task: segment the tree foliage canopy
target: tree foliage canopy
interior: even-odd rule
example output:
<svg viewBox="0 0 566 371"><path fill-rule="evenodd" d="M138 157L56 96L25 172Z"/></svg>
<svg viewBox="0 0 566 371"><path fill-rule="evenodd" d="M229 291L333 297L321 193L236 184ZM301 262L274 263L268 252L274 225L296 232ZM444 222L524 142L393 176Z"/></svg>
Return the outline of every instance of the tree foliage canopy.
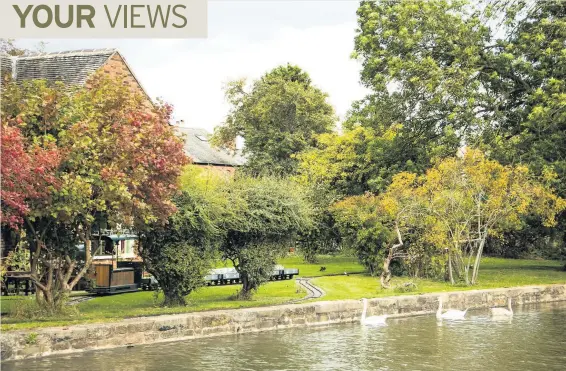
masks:
<svg viewBox="0 0 566 371"><path fill-rule="evenodd" d="M541 183L532 177L526 166L504 166L496 161L487 159L479 150L468 150L463 157L448 158L440 161L415 183L399 182L402 174L395 178L389 189L404 189L414 195L414 201L422 217L415 219L416 226L421 225L424 232L421 238L440 249L444 249L448 257L448 268L450 277L453 283L456 275L467 283L474 284L477 280L480 262L488 237L496 237L505 231L521 229L524 225L522 220L526 216L536 216L542 219L543 224L551 226L556 224L556 215L566 208L566 201L554 194L548 184ZM468 272L473 261L473 266L471 279ZM555 174L546 174L549 181Z"/></svg>
<svg viewBox="0 0 566 371"><path fill-rule="evenodd" d="M277 259L288 249L300 232L306 231L312 228L312 207L305 196L305 192L296 184L288 180L280 178L261 178L239 177L232 182L228 183L224 192L227 201L227 207L220 225L225 234L220 245L220 250L224 258L232 261L242 280L243 286L240 296L248 299L258 287L269 279Z"/></svg>
<svg viewBox="0 0 566 371"><path fill-rule="evenodd" d="M232 108L224 124L215 129L214 142L218 145L233 147L237 136L243 137L245 141L244 153L247 157L246 169L252 174L288 175L295 172L297 160L293 156L303 150L312 147L315 143L315 135L332 130L336 120L332 107L326 102L327 94L312 85L310 77L296 65L279 66L252 83L251 89L247 90L245 80L238 80L229 83L226 89L226 97Z"/></svg>
<svg viewBox="0 0 566 371"><path fill-rule="evenodd" d="M170 200L177 190L177 179L182 167L187 161L181 140L175 136L169 124L171 107L164 105L152 105L132 91L119 80L112 80L100 73L93 75L84 88L69 88L60 83L50 84L42 80L25 81L21 84L9 81L2 93L2 117L3 129L22 132L22 151L17 152L24 164L34 158L38 160L37 166L44 170L49 169L49 174L35 173L39 192L43 192L41 182L50 184L47 197L33 198L30 192L20 216L25 220L26 235L32 252L31 276L40 292L37 299L53 309L85 273L91 262L90 244L92 229L118 224L139 227L151 222L164 221L175 209ZM41 153L59 153L59 161L47 166L41 157ZM81 240L86 247L86 257L80 260L77 245Z"/></svg>
<svg viewBox="0 0 566 371"><path fill-rule="evenodd" d="M2 207L0 213L1 222L12 228L19 228L23 223L23 217L28 214L32 206L47 207L50 201L51 191L59 186L55 173L61 159L61 154L55 146L51 145L44 147L34 144L27 148L20 129L3 123L2 127L1 144L2 157L1 168L1 199Z"/></svg>
<svg viewBox="0 0 566 371"><path fill-rule="evenodd" d="M165 305L185 305L185 297L196 289L204 285L204 277L212 267L215 249L215 242L219 236L219 231L214 222L217 215L214 215L215 210L205 196L196 189L184 189L181 194L175 197L176 212L170 216L166 224L154 224L140 234L141 252L147 270L156 277L165 296Z"/></svg>

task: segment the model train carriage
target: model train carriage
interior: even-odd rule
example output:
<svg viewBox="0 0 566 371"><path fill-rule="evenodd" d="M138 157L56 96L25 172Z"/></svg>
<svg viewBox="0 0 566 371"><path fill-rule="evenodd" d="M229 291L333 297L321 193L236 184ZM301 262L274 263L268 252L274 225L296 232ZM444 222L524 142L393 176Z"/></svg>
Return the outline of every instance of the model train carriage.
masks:
<svg viewBox="0 0 566 371"><path fill-rule="evenodd" d="M94 276L89 277L93 285L87 291L99 294L108 294L124 292L137 291L141 286L143 269L141 261L135 261L131 258L133 254L124 247L126 246L131 247L133 241L137 241L137 236L132 234L106 234L99 237L101 241L94 241L97 248L97 253L94 258Z"/></svg>
<svg viewBox="0 0 566 371"><path fill-rule="evenodd" d="M136 291L139 286L135 279L135 268L115 268L111 265L95 265L95 279L94 281L95 285L89 291L99 294L117 293L119 292Z"/></svg>
<svg viewBox="0 0 566 371"><path fill-rule="evenodd" d="M235 268L220 268L211 270L209 275L205 276L205 280L207 285L221 285L234 284L241 283L240 276ZM287 268L287 269L279 265L274 267L274 269L270 277L271 280L280 280L291 279L295 276L299 274L299 270L294 268Z"/></svg>

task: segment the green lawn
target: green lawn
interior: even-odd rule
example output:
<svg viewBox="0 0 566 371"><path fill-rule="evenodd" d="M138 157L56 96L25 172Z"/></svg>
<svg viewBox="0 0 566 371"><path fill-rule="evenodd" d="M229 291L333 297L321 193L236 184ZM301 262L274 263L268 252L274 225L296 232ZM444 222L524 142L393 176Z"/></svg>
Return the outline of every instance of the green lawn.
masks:
<svg viewBox="0 0 566 371"><path fill-rule="evenodd" d="M332 275L347 273L360 273L365 271L364 267L359 263L355 257L347 256L332 256L326 255L318 257L318 263L314 264L309 264L304 262L302 257L294 255L281 259L280 263L285 267L299 269L300 276L305 277L310 277ZM321 271L321 267L326 267L325 271Z"/></svg>
<svg viewBox="0 0 566 371"><path fill-rule="evenodd" d="M188 307L175 307L169 308L160 306L161 298L155 299L154 292L141 291L133 293L126 293L117 295L101 296L77 305L78 313L62 318L51 318L43 320L29 321L11 318L9 315L2 318L1 330L6 330L54 326L94 322L108 322L130 317L145 316L200 311L216 309L228 309L282 304L291 300L304 297L305 292L296 285L294 280L271 282L261 287L251 301L236 300L233 298L240 287L235 285L229 286L218 286L204 287L188 296ZM33 298L11 296L1 298L2 312L9 313L14 306L15 301L28 300L33 300Z"/></svg>
<svg viewBox="0 0 566 371"><path fill-rule="evenodd" d="M9 313L2 318L1 330L6 330L67 325L81 323L113 321L130 317L178 313L219 309L228 309L281 304L302 297L306 294L295 284L294 280L270 282L262 287L250 302L232 299L240 286L215 286L203 288L188 296L189 303L187 307L164 308L159 305L160 298L156 301L152 292L140 292L98 297L77 305L78 312L63 318L51 318L43 320L24 320L11 318L9 314L17 304L23 300L34 300L30 298L10 296L1 298L2 313ZM393 289L383 290L379 288L379 279L365 274L351 274L364 271L353 257L339 256L335 257L321 256L318 264L305 264L299 256L290 256L279 262L286 267L300 269L300 276L319 276L311 281L325 290L326 294L321 300L355 299L406 294ZM412 280L419 288L411 293L437 292L474 289L520 286L536 284L566 283L566 275L560 262L536 260L510 260L494 258L484 258L480 269L479 284L472 287L452 286L444 282L420 279ZM408 278L393 278L392 287L411 280ZM326 267L325 272L320 272L321 265ZM345 277L344 272L350 273Z"/></svg>
<svg viewBox="0 0 566 371"><path fill-rule="evenodd" d="M314 264L305 263L302 257L298 255L291 255L280 260L279 263L286 268L298 268L300 273L299 275L303 277L311 277L341 274L345 272L350 273L361 273L365 271L364 267L360 264L358 262L356 258L351 256L338 256L322 255L318 257L318 262ZM233 266L229 260L225 262L219 262L216 264L216 268L229 267ZM321 271L322 266L326 268L325 270Z"/></svg>
<svg viewBox="0 0 566 371"><path fill-rule="evenodd" d="M408 294L402 292L398 292L394 289L396 285L411 281L417 285L417 290L410 293L416 294L434 292L454 291L491 288L510 287L540 284L566 283L566 274L561 263L556 261L530 260L516 260L496 258L483 258L480 268L478 285L473 286L451 285L445 282L422 279L412 279L404 277L392 279L392 289L380 289L379 278L366 275L354 275L345 277L322 277L313 279L312 283L324 289L327 295L319 300L357 299L365 297L369 298Z"/></svg>

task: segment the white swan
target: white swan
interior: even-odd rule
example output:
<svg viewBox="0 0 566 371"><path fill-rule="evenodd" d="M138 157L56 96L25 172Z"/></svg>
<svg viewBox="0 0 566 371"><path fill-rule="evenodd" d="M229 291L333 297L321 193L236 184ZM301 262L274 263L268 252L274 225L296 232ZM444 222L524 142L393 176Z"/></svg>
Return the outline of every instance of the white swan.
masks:
<svg viewBox="0 0 566 371"><path fill-rule="evenodd" d="M497 307L490 308L490 313L492 316L501 317L512 317L513 315L513 311L511 305L511 299L509 296L507 303L507 308Z"/></svg>
<svg viewBox="0 0 566 371"><path fill-rule="evenodd" d="M465 311L455 310L449 310L443 313L442 312L442 297L439 297L439 305L438 309L436 313L436 318L439 319L448 319L453 320L460 319L464 319L468 309L464 310Z"/></svg>
<svg viewBox="0 0 566 371"><path fill-rule="evenodd" d="M373 326L382 326L386 325L386 321L387 315L375 316L370 317L366 317L368 302L367 298L363 298L362 301L364 305L362 314L361 321L360 321L362 325Z"/></svg>

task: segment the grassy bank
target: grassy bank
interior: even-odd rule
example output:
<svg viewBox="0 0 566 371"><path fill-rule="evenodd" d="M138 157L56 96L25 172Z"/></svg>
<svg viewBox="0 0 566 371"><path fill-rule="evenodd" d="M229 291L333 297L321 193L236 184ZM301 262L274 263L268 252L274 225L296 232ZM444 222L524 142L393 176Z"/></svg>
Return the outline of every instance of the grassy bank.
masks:
<svg viewBox="0 0 566 371"><path fill-rule="evenodd" d="M299 268L301 276L315 277L312 282L325 290L326 294L321 300L355 299L408 294L519 286L541 284L566 283L566 273L559 262L535 260L511 260L491 258L485 258L482 263L478 285L471 287L458 285L452 286L444 282L420 279L394 278L391 289L385 290L380 289L378 279L365 274L353 274L364 270L353 257L320 257L318 264L305 264L299 256L287 257L280 262L285 266ZM234 300L234 296L240 286L205 287L188 296L189 305L185 307L165 308L160 306L161 298L156 298L153 292L140 292L100 297L78 304L76 312L60 318L26 320L13 318L10 313L25 300L34 300L20 297L1 297L2 312L9 314L2 318L2 330L7 330L76 324L81 323L113 321L130 317L178 313L218 309L227 309L274 305L280 304L303 297L305 293L292 281L277 281L263 285L251 301ZM394 288L410 280L417 285L417 289L409 293L400 291ZM321 267L327 268L321 272ZM344 271L350 275L343 275Z"/></svg>
<svg viewBox="0 0 566 371"><path fill-rule="evenodd" d="M306 294L296 286L294 281L283 281L271 282L261 287L251 301L237 300L234 297L240 287L235 285L231 286L204 287L187 297L188 305L184 307L175 307L169 308L160 306L163 297L156 297L154 292L143 291L98 297L78 304L76 312L60 318L36 319L32 321L11 318L10 313L14 311L18 305L22 305L25 300L33 301L33 298L15 297L2 298L2 312L9 314L2 318L1 330L8 330L67 325L82 323L116 321L124 318L200 311L216 309L230 309L261 306L275 305L284 303L294 299L301 298Z"/></svg>
<svg viewBox="0 0 566 371"><path fill-rule="evenodd" d="M445 282L423 279L413 279L405 277L394 277L390 289L381 289L378 278L365 275L356 275L340 277L321 277L313 279L312 283L324 289L327 294L322 300L332 300L368 298L398 295L467 290L512 287L530 285L566 283L566 273L563 269L563 265L556 261L532 260L516 260L496 258L484 258L480 268L478 284L473 286L457 285L451 285ZM417 289L410 292L404 292L398 287L409 281L416 284Z"/></svg>

